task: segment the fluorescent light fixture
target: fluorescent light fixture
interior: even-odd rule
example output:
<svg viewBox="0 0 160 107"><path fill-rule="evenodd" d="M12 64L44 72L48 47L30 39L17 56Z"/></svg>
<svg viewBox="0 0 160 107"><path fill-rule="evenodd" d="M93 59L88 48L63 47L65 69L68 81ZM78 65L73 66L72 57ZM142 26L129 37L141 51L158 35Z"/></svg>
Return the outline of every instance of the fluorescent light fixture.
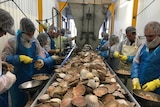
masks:
<svg viewBox="0 0 160 107"><path fill-rule="evenodd" d="M124 6L128 5L128 4L130 0L121 0L120 3L120 8L124 7Z"/></svg>

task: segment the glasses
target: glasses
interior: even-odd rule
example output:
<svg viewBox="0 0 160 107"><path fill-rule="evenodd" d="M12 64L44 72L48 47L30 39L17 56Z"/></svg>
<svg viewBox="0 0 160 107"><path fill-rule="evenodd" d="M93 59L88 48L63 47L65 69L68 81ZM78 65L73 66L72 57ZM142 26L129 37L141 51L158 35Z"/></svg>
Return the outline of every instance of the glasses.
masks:
<svg viewBox="0 0 160 107"><path fill-rule="evenodd" d="M136 34L136 32L132 32L132 34Z"/></svg>

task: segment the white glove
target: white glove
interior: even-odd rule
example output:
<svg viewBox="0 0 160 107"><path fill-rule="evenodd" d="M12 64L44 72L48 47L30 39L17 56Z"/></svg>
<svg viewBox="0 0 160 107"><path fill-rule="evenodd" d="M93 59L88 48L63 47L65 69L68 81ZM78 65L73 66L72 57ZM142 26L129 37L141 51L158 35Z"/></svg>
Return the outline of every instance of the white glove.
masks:
<svg viewBox="0 0 160 107"><path fill-rule="evenodd" d="M13 85L16 80L16 76L12 73L9 71L6 73L6 77L8 77L8 82L7 87L8 89Z"/></svg>
<svg viewBox="0 0 160 107"><path fill-rule="evenodd" d="M36 61L34 65L35 68L39 70L44 66L44 64L43 60L40 59Z"/></svg>

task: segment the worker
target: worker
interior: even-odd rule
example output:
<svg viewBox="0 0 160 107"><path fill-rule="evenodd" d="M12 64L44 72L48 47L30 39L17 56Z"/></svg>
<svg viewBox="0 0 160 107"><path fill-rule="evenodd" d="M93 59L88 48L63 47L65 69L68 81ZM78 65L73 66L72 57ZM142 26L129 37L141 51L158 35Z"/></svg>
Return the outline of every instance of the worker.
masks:
<svg viewBox="0 0 160 107"><path fill-rule="evenodd" d="M59 49L60 51L60 48L62 53L65 48L64 45L65 47L65 42L74 40L76 38L74 37L68 37L64 36L65 34L65 29L61 29L59 32L59 36L58 34L54 39L56 45L56 49Z"/></svg>
<svg viewBox="0 0 160 107"><path fill-rule="evenodd" d="M112 55L114 55L114 52L118 50L119 40L118 36L114 35L111 35L110 38L108 45L110 46L108 46L109 50L107 51L109 51L107 59L107 61L110 66L114 71L118 70L119 66L119 60L120 62L119 58L116 58ZM103 50L103 47L102 48Z"/></svg>
<svg viewBox="0 0 160 107"><path fill-rule="evenodd" d="M59 53L59 49L56 49L56 45L55 44L54 39L58 34L59 36L58 31L59 30L55 27L53 26L55 25L50 25L52 26L49 26L47 34L48 34L47 43L45 46L46 51L51 55L53 55L57 53Z"/></svg>
<svg viewBox="0 0 160 107"><path fill-rule="evenodd" d="M158 94L160 94L160 71L159 73L160 67L160 23L155 21L151 21L145 25L144 32L144 36L146 37L146 41L139 49L133 61L131 72L131 76L133 85L133 90L136 89L141 89L141 88L145 91L152 91Z"/></svg>
<svg viewBox="0 0 160 107"><path fill-rule="evenodd" d="M13 85L16 80L16 77L13 73L9 72L13 70L13 68L12 66L10 67L7 62L2 62L0 57L0 107L9 107L8 102L8 94L7 90ZM15 33L13 29L12 28L14 24L14 20L12 16L6 11L2 9L0 9L0 37L2 37L2 36L7 34L5 33L11 33L9 34L14 35ZM2 72L5 70L2 71L3 66L7 67L7 68L6 72Z"/></svg>
<svg viewBox="0 0 160 107"><path fill-rule="evenodd" d="M108 41L109 34L103 31L101 34L101 39L99 45L98 43L97 51L100 51L101 46L105 44L106 41ZM105 37L104 39L104 35L106 35Z"/></svg>
<svg viewBox="0 0 160 107"><path fill-rule="evenodd" d="M119 48L119 50L114 53L114 57L119 58L120 58L121 62L120 63L119 69L123 69L129 71L130 71L131 65L131 64L136 53L141 44L140 40L138 36L136 36L136 28L131 26L127 27L125 31L126 31L126 39L121 42L120 42L118 50Z"/></svg>
<svg viewBox="0 0 160 107"><path fill-rule="evenodd" d="M132 82L130 76L130 71L132 64L133 59L138 49L141 44L139 37L136 34L136 28L132 26L128 26L130 27L127 27L125 31L126 33L126 39L125 39L121 42L120 43L118 49L118 51L114 52L114 56L115 58L119 58L120 59L119 66L118 70L117 69L118 74L119 77L123 83L128 89L130 91L132 91L132 84L131 86ZM124 71L124 74L123 72L120 76L118 71L119 69L120 70Z"/></svg>
<svg viewBox="0 0 160 107"><path fill-rule="evenodd" d="M108 48L106 44L110 43L108 41L109 34L107 33L103 33L103 39L101 40L99 45L97 49L99 54L104 58L107 58L108 56L108 54L109 50L108 52L109 46ZM105 45L106 45L106 46L105 47Z"/></svg>
<svg viewBox="0 0 160 107"><path fill-rule="evenodd" d="M45 33L40 33L37 37L38 40L41 46L40 50L41 56L44 60L45 65L44 66L42 69L38 70L37 74L38 73L46 73L51 74L53 70L54 65L55 65L60 61L60 57L56 55L54 55L50 56L48 52L46 51L44 47L47 43L47 41L48 35Z"/></svg>
<svg viewBox="0 0 160 107"><path fill-rule="evenodd" d="M20 29L16 37L13 37L9 39L2 52L2 60L3 60L11 64L15 67L14 74L16 75L17 79L15 83L10 89L11 101L12 107L24 107L27 102L28 99L26 95L23 91L18 88L20 84L21 84L27 81L31 80L32 77L36 70L37 69L39 69L43 67L44 63L41 57L40 56L40 45L37 39L34 38L35 27L32 21L28 18L22 18L20 21ZM34 62L38 62L38 66L34 66Z"/></svg>

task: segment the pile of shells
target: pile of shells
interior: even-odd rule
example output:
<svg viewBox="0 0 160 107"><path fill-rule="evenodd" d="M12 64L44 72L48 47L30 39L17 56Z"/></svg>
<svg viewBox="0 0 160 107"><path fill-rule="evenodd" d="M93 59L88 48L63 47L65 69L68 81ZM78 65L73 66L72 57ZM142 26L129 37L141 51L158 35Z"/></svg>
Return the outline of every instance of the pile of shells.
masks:
<svg viewBox="0 0 160 107"><path fill-rule="evenodd" d="M47 89L45 93L40 97L38 102L35 107L135 107L135 103L127 100L127 95L124 89L122 89L120 85L116 82L115 75L111 74L109 70L106 66L102 59L96 52L92 51L88 51L86 52L79 52L75 57L71 57L69 61L61 68L56 69L57 75L56 79L55 79Z"/></svg>

